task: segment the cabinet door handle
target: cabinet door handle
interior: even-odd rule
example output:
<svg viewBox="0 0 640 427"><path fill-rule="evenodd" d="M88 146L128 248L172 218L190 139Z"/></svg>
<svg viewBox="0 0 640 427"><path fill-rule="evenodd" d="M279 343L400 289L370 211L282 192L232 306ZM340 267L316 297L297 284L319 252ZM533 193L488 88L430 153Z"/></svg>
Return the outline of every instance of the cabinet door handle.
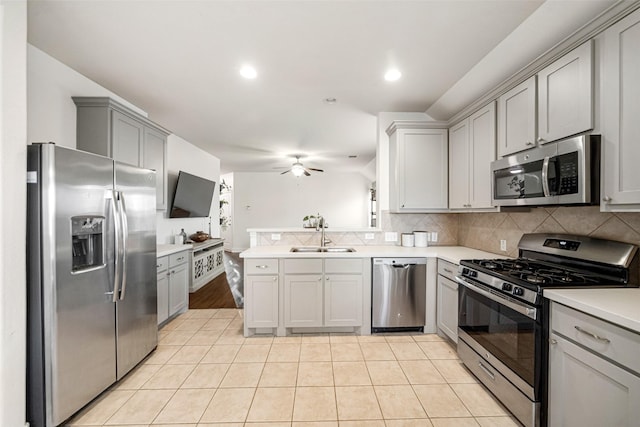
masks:
<svg viewBox="0 0 640 427"><path fill-rule="evenodd" d="M550 339L549 340L550 344L555 345L557 344L557 340L552 338Z"/></svg>
<svg viewBox="0 0 640 427"><path fill-rule="evenodd" d="M582 333L590 336L595 339L606 343L610 343L610 341L608 338L602 337L592 332L586 330L576 325L576 326L573 327L578 331Z"/></svg>
<svg viewBox="0 0 640 427"><path fill-rule="evenodd" d="M181 257L177 258L177 261L181 261L184 260L184 257Z"/></svg>
<svg viewBox="0 0 640 427"><path fill-rule="evenodd" d="M161 265L157 264L156 267L156 268L160 268Z"/></svg>
<svg viewBox="0 0 640 427"><path fill-rule="evenodd" d="M326 281L329 281L330 279L330 277L328 276L326 276Z"/></svg>
<svg viewBox="0 0 640 427"><path fill-rule="evenodd" d="M273 281L276 281L277 279L278 278L274 276L273 279Z"/></svg>
<svg viewBox="0 0 640 427"><path fill-rule="evenodd" d="M257 265L256 268L261 269L266 269L269 267L266 265Z"/></svg>
<svg viewBox="0 0 640 427"><path fill-rule="evenodd" d="M536 145L532 142L530 140L529 142L528 140L525 144L525 145L530 146Z"/></svg>
<svg viewBox="0 0 640 427"><path fill-rule="evenodd" d="M540 136L537 140L537 142L541 143L546 141L545 140L545 139L541 137Z"/></svg>
<svg viewBox="0 0 640 427"><path fill-rule="evenodd" d="M444 268L443 270L448 273L453 274L453 271L447 268Z"/></svg>
<svg viewBox="0 0 640 427"><path fill-rule="evenodd" d="M607 203L611 201L612 200L611 197L607 196L604 196L603 199L603 201Z"/></svg>

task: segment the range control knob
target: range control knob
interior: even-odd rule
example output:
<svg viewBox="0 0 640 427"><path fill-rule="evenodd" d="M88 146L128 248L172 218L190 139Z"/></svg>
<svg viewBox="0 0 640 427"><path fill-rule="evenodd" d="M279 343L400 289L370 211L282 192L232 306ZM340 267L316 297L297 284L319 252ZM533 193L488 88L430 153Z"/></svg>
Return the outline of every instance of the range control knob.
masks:
<svg viewBox="0 0 640 427"><path fill-rule="evenodd" d="M524 294L524 289L519 287L515 287L513 290L513 295L519 296L523 296Z"/></svg>
<svg viewBox="0 0 640 427"><path fill-rule="evenodd" d="M506 282L502 284L502 290L509 292L511 292L513 287L512 284Z"/></svg>
<svg viewBox="0 0 640 427"><path fill-rule="evenodd" d="M468 275L469 271L469 269L465 267L465 268L462 269L462 275Z"/></svg>
<svg viewBox="0 0 640 427"><path fill-rule="evenodd" d="M473 278L477 277L477 272L478 271L470 270L468 275L470 276L468 277L473 277Z"/></svg>

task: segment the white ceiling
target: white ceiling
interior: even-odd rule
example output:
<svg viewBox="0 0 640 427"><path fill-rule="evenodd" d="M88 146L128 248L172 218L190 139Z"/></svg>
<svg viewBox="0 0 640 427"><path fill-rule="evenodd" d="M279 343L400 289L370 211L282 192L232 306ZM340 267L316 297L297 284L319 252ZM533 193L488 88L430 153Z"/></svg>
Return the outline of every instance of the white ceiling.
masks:
<svg viewBox="0 0 640 427"><path fill-rule="evenodd" d="M302 153L305 165L330 170L360 170L376 156L376 113L385 111L424 112L431 109L446 119L477 98L462 97L459 82L473 80L473 68L537 9L544 1L511 0L381 1L241 1L163 1L149 0L127 1L28 1L28 42L148 112L150 118L185 139L220 158L222 171L274 171L273 167L290 165L294 160L286 157ZM571 5L572 15L582 23L611 1L581 1L557 2ZM243 63L253 64L259 72L256 80L244 80L237 72ZM392 84L383 80L384 71L393 65L402 71L402 79ZM466 92L491 89L484 81L477 81ZM453 104L446 94L453 86L456 91ZM330 96L339 100L332 106L322 101ZM447 103L439 108L440 97Z"/></svg>

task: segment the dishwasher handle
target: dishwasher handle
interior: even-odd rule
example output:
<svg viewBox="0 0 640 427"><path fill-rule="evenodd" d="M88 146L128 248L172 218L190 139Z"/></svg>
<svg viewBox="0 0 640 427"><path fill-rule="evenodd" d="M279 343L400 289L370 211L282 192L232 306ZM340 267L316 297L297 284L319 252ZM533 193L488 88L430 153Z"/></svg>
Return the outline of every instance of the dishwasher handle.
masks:
<svg viewBox="0 0 640 427"><path fill-rule="evenodd" d="M417 264L392 264L391 267L396 268L408 269L409 268L412 266L414 266Z"/></svg>

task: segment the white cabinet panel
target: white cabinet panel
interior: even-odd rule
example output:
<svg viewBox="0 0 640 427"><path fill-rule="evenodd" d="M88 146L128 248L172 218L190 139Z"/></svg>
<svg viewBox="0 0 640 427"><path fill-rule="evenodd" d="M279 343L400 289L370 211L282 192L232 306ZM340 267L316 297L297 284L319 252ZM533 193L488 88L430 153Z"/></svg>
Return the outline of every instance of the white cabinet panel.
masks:
<svg viewBox="0 0 640 427"><path fill-rule="evenodd" d="M448 208L448 146L447 129L420 128L412 125L405 128L401 122L394 122L387 130L390 136L390 211L395 212L423 212L443 210Z"/></svg>
<svg viewBox="0 0 640 427"><path fill-rule="evenodd" d="M549 400L548 417L550 426L576 427L617 426L636 426L640 417L640 376L638 372L639 361L637 356L640 351L640 335L621 327L557 303L553 302L551 306L551 331L549 343Z"/></svg>
<svg viewBox="0 0 640 427"><path fill-rule="evenodd" d="M601 209L607 211L640 211L640 169L637 164L640 157L640 144L638 140L640 131L640 11L636 11L604 31L602 58L603 62L601 83L602 95L601 100L603 173L602 199Z"/></svg>
<svg viewBox="0 0 640 427"><path fill-rule="evenodd" d="M302 274L298 275L286 275L284 279L284 327L309 327L322 326L323 318L323 284L322 275L315 274L307 275Z"/></svg>
<svg viewBox="0 0 640 427"><path fill-rule="evenodd" d="M552 334L549 355L549 406L548 413L550 426L577 427L590 427L613 426L628 427L637 426L640 419L640 378L604 359L599 357L556 334Z"/></svg>
<svg viewBox="0 0 640 427"><path fill-rule="evenodd" d="M326 276L324 287L324 309L325 313L324 322L325 326L361 326L362 320L363 279L360 274L334 274Z"/></svg>
<svg viewBox="0 0 640 427"><path fill-rule="evenodd" d="M538 142L543 143L552 141L592 129L593 123L593 41L589 40L538 73Z"/></svg>
<svg viewBox="0 0 640 427"><path fill-rule="evenodd" d="M495 102L492 102L450 129L449 144L449 209L484 209L493 208L491 201L491 162L496 159L496 141L495 137L496 129Z"/></svg>
<svg viewBox="0 0 640 427"><path fill-rule="evenodd" d="M449 132L449 209L463 209L469 207L469 188L470 172L468 167L469 163L469 121L467 119L451 128Z"/></svg>
<svg viewBox="0 0 640 427"><path fill-rule="evenodd" d="M536 76L533 76L507 92L498 98L498 152L499 156L505 156L535 146L536 134Z"/></svg>
<svg viewBox="0 0 640 427"><path fill-rule="evenodd" d="M157 321L159 325L169 318L169 285L168 274L165 268L165 270L157 274Z"/></svg>
<svg viewBox="0 0 640 427"><path fill-rule="evenodd" d="M169 269L169 312L170 316L176 313L186 310L188 307L188 303L189 271L188 266L186 263Z"/></svg>
<svg viewBox="0 0 640 427"><path fill-rule="evenodd" d="M244 320L247 327L255 328L268 327L278 327L278 275L247 275L244 283L245 299L244 311L245 315Z"/></svg>

